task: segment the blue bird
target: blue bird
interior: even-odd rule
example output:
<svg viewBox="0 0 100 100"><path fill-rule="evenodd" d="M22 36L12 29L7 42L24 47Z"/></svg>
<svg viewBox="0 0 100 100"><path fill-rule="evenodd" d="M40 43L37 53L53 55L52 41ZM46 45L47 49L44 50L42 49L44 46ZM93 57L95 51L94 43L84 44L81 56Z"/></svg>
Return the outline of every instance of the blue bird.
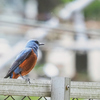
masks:
<svg viewBox="0 0 100 100"><path fill-rule="evenodd" d="M41 44L36 40L29 40L26 45L25 47L19 54L12 65L8 72L4 78L8 78L9 77L13 79L17 79L20 75L23 79L23 76L28 74L34 67L37 61L38 54L38 50L40 45L44 45L45 44Z"/></svg>

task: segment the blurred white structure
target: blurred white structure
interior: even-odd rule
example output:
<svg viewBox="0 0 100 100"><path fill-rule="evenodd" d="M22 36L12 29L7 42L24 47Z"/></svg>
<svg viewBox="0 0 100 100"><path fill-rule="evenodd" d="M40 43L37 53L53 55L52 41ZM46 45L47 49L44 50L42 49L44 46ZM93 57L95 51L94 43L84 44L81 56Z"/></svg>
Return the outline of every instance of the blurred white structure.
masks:
<svg viewBox="0 0 100 100"><path fill-rule="evenodd" d="M27 40L28 39L33 38L40 40L43 40L47 35L48 34L50 29L44 28L46 27L44 26L49 26L50 28L54 28L58 26L59 24L59 20L56 18L52 17L50 20L43 22L44 24L43 25L44 27L34 28L36 29L33 28L27 31L25 36Z"/></svg>
<svg viewBox="0 0 100 100"><path fill-rule="evenodd" d="M96 40L97 44L94 44L92 40L91 41L89 40L88 39L87 35L85 34L86 30L84 15L85 14L81 11L91 3L95 0L75 0L65 6L60 12L59 15L62 19L67 20L69 20L71 18L73 19L74 27L76 31L77 35L76 36L76 40L78 40L74 43L74 47L73 45L72 48L74 51L76 47L76 50L82 51L86 50L84 51L92 50L86 53L88 53L88 62L87 60L88 66L88 72L89 76L92 81L100 81L100 60L99 62L100 56L100 51L99 51L100 49L97 48L100 48L98 44L100 41L99 39L99 42L97 41ZM94 49L98 49L98 50L94 50Z"/></svg>
<svg viewBox="0 0 100 100"><path fill-rule="evenodd" d="M51 63L47 63L46 65L45 63L43 70L46 75L46 76L51 77L55 77L59 75L59 71L57 67Z"/></svg>
<svg viewBox="0 0 100 100"><path fill-rule="evenodd" d="M81 41L82 42L87 40L87 37L85 33L86 27L85 26L84 13L83 15L82 10L92 2L95 0L75 0L73 1L70 3L69 3L60 11L59 16L65 20L67 20L71 18L73 18L73 21L74 25L77 35L76 39Z"/></svg>
<svg viewBox="0 0 100 100"><path fill-rule="evenodd" d="M38 4L36 0L28 0L25 6L25 14L26 18L33 19L35 19L38 13L38 9L37 8Z"/></svg>
<svg viewBox="0 0 100 100"><path fill-rule="evenodd" d="M58 67L59 71L59 76L61 76L66 77L64 76L72 78L75 76L76 69L75 68L75 62L74 58L75 60L74 56L75 58L74 52L70 51L68 51L61 49L58 48L48 51L47 56L46 54L47 58L46 56L46 61L53 64Z"/></svg>
<svg viewBox="0 0 100 100"><path fill-rule="evenodd" d="M91 50L93 51L89 51L88 54L88 72L89 76L92 81L100 81L100 50Z"/></svg>
<svg viewBox="0 0 100 100"><path fill-rule="evenodd" d="M11 48L8 41L6 39L0 38L0 59L5 55L9 53L8 52L12 51L11 50ZM0 61L1 61L2 60L0 60Z"/></svg>

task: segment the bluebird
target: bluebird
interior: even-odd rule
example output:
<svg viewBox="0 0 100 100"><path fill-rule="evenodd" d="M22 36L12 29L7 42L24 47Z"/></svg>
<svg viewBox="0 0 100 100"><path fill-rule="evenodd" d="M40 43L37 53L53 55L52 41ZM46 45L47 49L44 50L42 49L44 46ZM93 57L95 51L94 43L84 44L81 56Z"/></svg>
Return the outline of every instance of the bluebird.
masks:
<svg viewBox="0 0 100 100"><path fill-rule="evenodd" d="M23 79L24 77L23 76L28 74L34 67L37 61L38 54L38 50L40 45L45 45L40 43L36 40L29 40L26 45L24 49L19 53L11 67L8 72L4 78L8 78L9 77L13 79L17 79L20 75Z"/></svg>

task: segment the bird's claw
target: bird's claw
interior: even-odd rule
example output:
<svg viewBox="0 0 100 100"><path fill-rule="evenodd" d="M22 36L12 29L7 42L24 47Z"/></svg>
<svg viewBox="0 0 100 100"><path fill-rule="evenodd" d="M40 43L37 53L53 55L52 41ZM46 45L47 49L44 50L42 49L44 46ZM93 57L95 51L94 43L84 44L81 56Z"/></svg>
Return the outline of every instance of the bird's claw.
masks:
<svg viewBox="0 0 100 100"><path fill-rule="evenodd" d="M30 84L31 82L30 83L30 78L26 78L25 81L26 82Z"/></svg>

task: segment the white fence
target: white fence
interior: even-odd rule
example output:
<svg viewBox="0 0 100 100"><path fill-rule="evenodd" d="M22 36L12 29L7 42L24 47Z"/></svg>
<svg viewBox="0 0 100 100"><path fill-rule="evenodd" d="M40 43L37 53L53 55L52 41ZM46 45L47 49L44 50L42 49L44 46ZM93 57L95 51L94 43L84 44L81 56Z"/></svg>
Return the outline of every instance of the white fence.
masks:
<svg viewBox="0 0 100 100"><path fill-rule="evenodd" d="M30 82L31 82L30 84L25 82L24 80L18 79L0 79L0 95L5 95L22 96L35 96L42 97L40 96L45 97L51 97L51 100L70 100L70 98L78 98L95 99L100 99L100 82L78 82L70 81L70 79L69 78L59 77L55 77L50 80L52 81L42 80L32 80L31 78Z"/></svg>

